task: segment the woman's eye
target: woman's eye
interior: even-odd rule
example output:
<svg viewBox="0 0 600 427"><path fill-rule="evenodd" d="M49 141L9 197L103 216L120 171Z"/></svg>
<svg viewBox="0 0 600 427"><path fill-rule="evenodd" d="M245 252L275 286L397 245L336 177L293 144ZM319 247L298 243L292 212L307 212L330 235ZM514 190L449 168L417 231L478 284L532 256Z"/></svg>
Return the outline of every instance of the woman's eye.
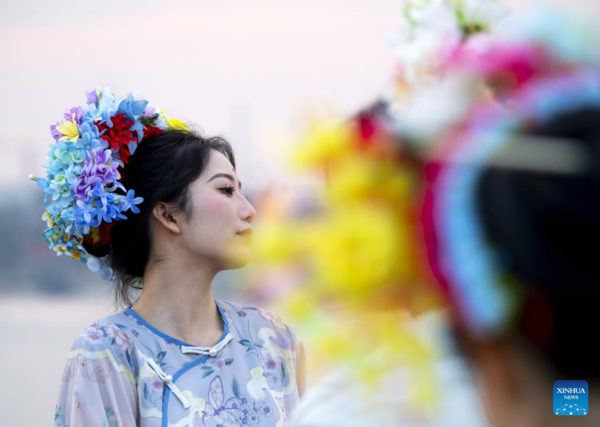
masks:
<svg viewBox="0 0 600 427"><path fill-rule="evenodd" d="M236 190L235 189L233 186L228 186L230 187L225 187L220 190L222 190L228 194L231 195L234 193L232 192ZM247 194L246 194L242 194L248 201L249 197Z"/></svg>
<svg viewBox="0 0 600 427"><path fill-rule="evenodd" d="M232 195L234 190L234 187L230 186L229 187L225 187L220 190L222 190L226 192L227 194Z"/></svg>

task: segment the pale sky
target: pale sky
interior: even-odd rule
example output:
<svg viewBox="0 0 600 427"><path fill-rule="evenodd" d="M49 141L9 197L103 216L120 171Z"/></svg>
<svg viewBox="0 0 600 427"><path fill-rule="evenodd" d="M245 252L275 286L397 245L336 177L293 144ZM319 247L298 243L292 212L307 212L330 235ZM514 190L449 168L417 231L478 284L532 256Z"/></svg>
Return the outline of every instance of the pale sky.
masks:
<svg viewBox="0 0 600 427"><path fill-rule="evenodd" d="M286 173L280 159L291 139L300 137L310 109L331 110L348 114L376 99L392 79L395 57L385 38L401 18L401 0L304 0L300 2L281 0L224 0L174 1L142 0L91 2L76 1L0 0L0 87L3 100L0 104L0 124L2 128L0 186L35 185L25 177L30 173L45 177L42 165L51 140L48 126L60 119L65 109L85 101L85 91L97 86L110 87L118 93L138 93L173 115L196 123L209 134L218 133L229 137L236 151L239 175L247 188L264 186L268 181ZM600 1L585 0L578 3L600 11ZM511 0L519 7L525 0ZM559 3L574 4L565 0L554 0Z"/></svg>
<svg viewBox="0 0 600 427"><path fill-rule="evenodd" d="M238 159L238 172L249 189L259 172L277 171L277 154L288 138L302 128L306 111L312 105L328 106L336 110L351 112L380 96L393 71L394 56L384 40L400 17L400 4L397 0L359 1L337 0L301 1L196 1L60 2L60 9L46 1L2 1L0 17L0 55L3 59L0 83L4 101L0 105L0 119L3 131L0 154L4 160L0 173L0 182L23 183L28 173L44 176L43 162L50 143L49 125L60 119L65 109L85 101L85 91L96 86L108 86L119 93L136 92L173 115L195 122L209 133L220 133L230 137Z"/></svg>

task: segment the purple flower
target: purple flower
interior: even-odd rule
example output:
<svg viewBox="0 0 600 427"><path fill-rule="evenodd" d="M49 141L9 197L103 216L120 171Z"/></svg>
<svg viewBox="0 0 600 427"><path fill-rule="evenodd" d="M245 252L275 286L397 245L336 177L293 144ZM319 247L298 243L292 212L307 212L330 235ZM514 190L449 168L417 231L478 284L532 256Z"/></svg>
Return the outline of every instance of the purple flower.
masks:
<svg viewBox="0 0 600 427"><path fill-rule="evenodd" d="M111 150L99 147L89 152L87 152L83 167L82 174L78 177L75 188L75 195L78 200L87 201L96 183L100 183L106 186L115 182L121 177L117 169L120 164L111 157Z"/></svg>
<svg viewBox="0 0 600 427"><path fill-rule="evenodd" d="M267 359L265 363L265 368L272 371L277 369L279 365L278 361L273 358L270 354L268 354Z"/></svg>
<svg viewBox="0 0 600 427"><path fill-rule="evenodd" d="M152 116L156 113L156 109L155 107L151 105L147 105L142 114L146 116Z"/></svg>
<svg viewBox="0 0 600 427"><path fill-rule="evenodd" d="M150 385L153 389L158 390L162 390L164 382L157 376L155 376L150 383Z"/></svg>
<svg viewBox="0 0 600 427"><path fill-rule="evenodd" d="M88 104L97 104L98 100L96 89L93 89L89 91L86 91L87 103Z"/></svg>
<svg viewBox="0 0 600 427"><path fill-rule="evenodd" d="M73 121L73 114L75 114L75 121L77 124L81 124L83 116L83 112L80 107L76 106L78 107L73 107L69 110L65 112L63 116L66 119L64 120Z"/></svg>
<svg viewBox="0 0 600 427"><path fill-rule="evenodd" d="M60 132L56 130L56 127L61 124L59 122L55 122L57 123L53 125L50 125L51 134L53 138L57 141L63 136Z"/></svg>

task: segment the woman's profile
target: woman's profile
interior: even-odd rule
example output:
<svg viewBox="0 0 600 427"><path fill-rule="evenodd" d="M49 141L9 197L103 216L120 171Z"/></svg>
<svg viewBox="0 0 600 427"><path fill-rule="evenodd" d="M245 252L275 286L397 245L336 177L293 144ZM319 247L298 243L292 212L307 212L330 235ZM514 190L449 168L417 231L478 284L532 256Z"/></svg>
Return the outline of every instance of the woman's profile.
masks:
<svg viewBox="0 0 600 427"><path fill-rule="evenodd" d="M44 236L54 251L81 261L116 284L118 297L127 308L90 324L73 342L62 377L54 421L56 426L283 426L304 388L304 353L301 339L281 317L256 307L214 299L211 282L219 271L244 267L249 261L255 208L242 193L232 146L222 137L204 137L142 99L118 97L110 89L88 91L88 102L67 112L64 121L51 127L55 141L48 155L46 179L34 178L45 192L47 229Z"/></svg>

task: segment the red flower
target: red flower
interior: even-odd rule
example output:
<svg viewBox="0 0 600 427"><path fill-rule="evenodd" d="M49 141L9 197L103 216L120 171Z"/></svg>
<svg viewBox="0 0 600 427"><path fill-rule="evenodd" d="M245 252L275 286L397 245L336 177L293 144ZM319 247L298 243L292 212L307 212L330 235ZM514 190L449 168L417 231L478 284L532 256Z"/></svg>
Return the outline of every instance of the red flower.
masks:
<svg viewBox="0 0 600 427"><path fill-rule="evenodd" d="M111 230L115 222L108 223L102 221L97 229L98 234L97 235L98 241L95 241L93 234L95 234L94 228L91 233L84 236L85 242L92 248L101 248L106 245L110 242ZM102 256L105 254L99 254L94 251L90 251L90 248L85 248L93 255Z"/></svg>
<svg viewBox="0 0 600 427"><path fill-rule="evenodd" d="M110 242L111 230L115 222L107 223L103 221L99 226L98 228L98 232L99 242L101 245L105 245L109 243Z"/></svg>
<svg viewBox="0 0 600 427"><path fill-rule="evenodd" d="M165 132L165 131L157 127L151 126L145 126L144 129L144 139L154 137L152 136L157 136Z"/></svg>
<svg viewBox="0 0 600 427"><path fill-rule="evenodd" d="M105 122L99 123L98 128L99 132L106 131L101 138L109 143L111 150L119 150L120 159L124 164L128 164L128 158L131 154L128 147L131 142L137 141L137 137L130 129L134 122L133 120L127 120L124 113L121 113L116 116L110 117L114 127L109 127Z"/></svg>

